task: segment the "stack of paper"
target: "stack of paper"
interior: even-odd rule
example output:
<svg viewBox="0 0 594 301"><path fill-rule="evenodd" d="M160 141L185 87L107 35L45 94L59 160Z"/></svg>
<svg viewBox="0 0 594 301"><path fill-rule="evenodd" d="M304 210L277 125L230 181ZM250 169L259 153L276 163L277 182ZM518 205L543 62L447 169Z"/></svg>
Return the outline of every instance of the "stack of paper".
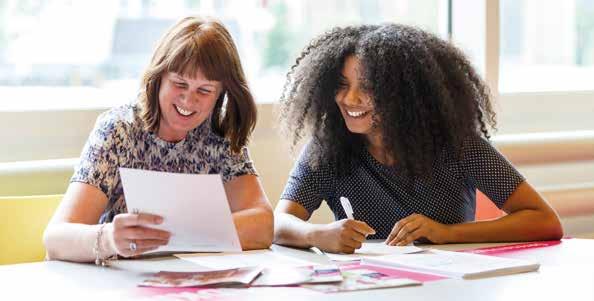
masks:
<svg viewBox="0 0 594 301"><path fill-rule="evenodd" d="M342 271L335 265L320 265L305 267L273 267L264 269L260 268L245 268L200 272L170 272L162 271L143 281L139 286L150 287L166 287L173 288L196 287L254 287L299 285L306 288L321 292L327 293L373 289L417 285L421 285L421 281L411 279L387 273L385 268L377 269L372 266L346 269Z"/></svg>
<svg viewBox="0 0 594 301"><path fill-rule="evenodd" d="M389 246L382 242L378 242L376 243L363 243L360 249L355 250L354 254L341 254L329 253L325 252L324 254L332 260L337 261L350 261L359 260L364 257L372 257L384 255L399 254L409 254L421 252L423 251L423 249L412 245L408 246Z"/></svg>
<svg viewBox="0 0 594 301"><path fill-rule="evenodd" d="M467 253L436 250L429 250L421 253L401 255L400 254L371 257L366 257L361 260L363 264L383 265L415 271L468 279L503 275L533 271L538 270L540 265L535 262L506 258Z"/></svg>
<svg viewBox="0 0 594 301"><path fill-rule="evenodd" d="M265 250L257 250L240 252L210 253L179 254L175 254L175 256L181 259L186 260L206 268L215 269L227 269L243 267L252 267L256 266L263 267L286 267L309 266L313 265L315 263L293 257L283 255L267 249Z"/></svg>

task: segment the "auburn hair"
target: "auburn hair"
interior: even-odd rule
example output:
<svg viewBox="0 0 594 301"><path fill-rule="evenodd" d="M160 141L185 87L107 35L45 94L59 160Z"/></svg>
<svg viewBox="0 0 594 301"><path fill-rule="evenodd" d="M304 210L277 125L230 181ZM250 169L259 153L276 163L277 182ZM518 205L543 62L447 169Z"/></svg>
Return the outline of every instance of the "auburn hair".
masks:
<svg viewBox="0 0 594 301"><path fill-rule="evenodd" d="M247 143L255 126L257 118L257 110L253 96L248 86L240 61L239 54L230 34L221 22L215 19L192 16L184 18L171 27L159 41L148 66L143 73L139 101L141 108L141 118L145 124L145 129L152 132L157 132L160 123L161 113L159 105L159 90L164 73L173 72L193 78L199 69L209 80L222 82L223 91L217 100L210 120L213 131L222 137L229 139L232 151L238 153Z"/></svg>

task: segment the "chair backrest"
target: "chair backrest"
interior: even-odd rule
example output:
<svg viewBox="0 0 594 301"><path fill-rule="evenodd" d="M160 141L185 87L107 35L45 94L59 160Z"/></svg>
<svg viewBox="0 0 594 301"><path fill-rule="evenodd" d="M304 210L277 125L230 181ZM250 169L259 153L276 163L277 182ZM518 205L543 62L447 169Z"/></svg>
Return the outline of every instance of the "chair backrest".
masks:
<svg viewBox="0 0 594 301"><path fill-rule="evenodd" d="M475 219L476 221L493 219L501 217L506 214L496 206L488 197L478 190L476 192L476 204Z"/></svg>
<svg viewBox="0 0 594 301"><path fill-rule="evenodd" d="M0 265L5 264L10 264L27 262L42 261L45 256L45 249L42 240L44 230L47 224L62 198L62 195L45 195L37 196L0 197Z"/></svg>

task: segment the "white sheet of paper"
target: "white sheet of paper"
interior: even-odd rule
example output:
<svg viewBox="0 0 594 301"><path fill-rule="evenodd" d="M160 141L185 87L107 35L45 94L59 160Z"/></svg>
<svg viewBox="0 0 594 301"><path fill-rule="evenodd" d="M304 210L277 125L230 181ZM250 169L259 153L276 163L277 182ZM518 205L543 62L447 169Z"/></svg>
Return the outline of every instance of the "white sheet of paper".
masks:
<svg viewBox="0 0 594 301"><path fill-rule="evenodd" d="M408 255L396 254L373 257L367 257L362 259L362 263L379 265L383 265L415 271L433 273L441 275L465 278L469 279L518 273L538 270L540 264L536 262L511 258L507 258L470 253L435 250L431 250L421 253Z"/></svg>
<svg viewBox="0 0 594 301"><path fill-rule="evenodd" d="M361 248L356 250L354 254L343 254L325 253L331 260L338 261L350 261L361 260L362 257L376 256L398 254L408 254L421 252L424 250L413 245L403 246L391 246L387 245L382 242L375 243L363 243Z"/></svg>
<svg viewBox="0 0 594 301"><path fill-rule="evenodd" d="M215 270L257 266L262 267L291 267L315 265L315 263L277 253L270 250L253 250L251 251L222 253L207 254L209 253L187 254L175 254L175 256L181 259L186 260L199 265L203 267L207 267Z"/></svg>
<svg viewBox="0 0 594 301"><path fill-rule="evenodd" d="M164 219L163 224L154 226L154 228L164 229L172 233L169 244L149 253L158 252L234 252L241 251L241 245L235 227L220 175L216 174L208 175L169 173L125 168L119 169L128 211L161 215Z"/></svg>

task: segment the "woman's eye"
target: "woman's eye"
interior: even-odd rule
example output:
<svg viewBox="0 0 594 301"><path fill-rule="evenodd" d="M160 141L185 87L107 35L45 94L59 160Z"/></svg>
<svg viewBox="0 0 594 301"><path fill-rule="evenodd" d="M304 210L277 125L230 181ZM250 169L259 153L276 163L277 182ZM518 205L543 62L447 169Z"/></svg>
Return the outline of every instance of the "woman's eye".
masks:
<svg viewBox="0 0 594 301"><path fill-rule="evenodd" d="M175 82L174 81L175 86L181 88L185 88L186 86L186 84L185 83Z"/></svg>
<svg viewBox="0 0 594 301"><path fill-rule="evenodd" d="M199 92L203 94L207 94L211 93L211 91L206 89L198 89Z"/></svg>

